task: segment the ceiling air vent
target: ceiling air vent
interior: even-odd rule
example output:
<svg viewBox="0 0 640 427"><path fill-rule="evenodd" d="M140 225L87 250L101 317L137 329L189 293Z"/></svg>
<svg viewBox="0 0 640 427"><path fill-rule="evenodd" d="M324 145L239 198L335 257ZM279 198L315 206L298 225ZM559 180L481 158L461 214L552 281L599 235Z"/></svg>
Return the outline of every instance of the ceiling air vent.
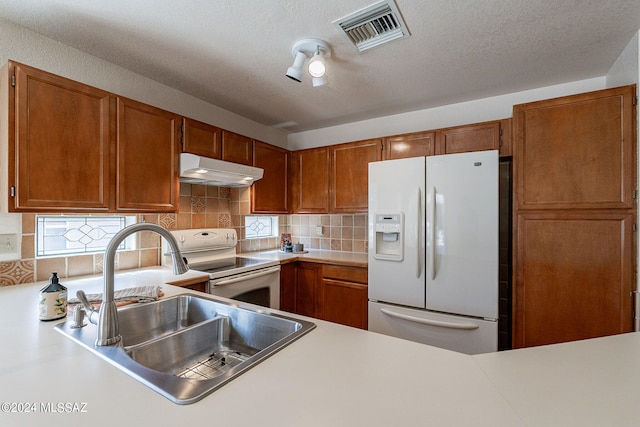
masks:
<svg viewBox="0 0 640 427"><path fill-rule="evenodd" d="M406 26L393 0L387 0L379 2L348 15L332 22L335 26L344 32L360 53L367 50L398 38L407 37L410 35Z"/></svg>

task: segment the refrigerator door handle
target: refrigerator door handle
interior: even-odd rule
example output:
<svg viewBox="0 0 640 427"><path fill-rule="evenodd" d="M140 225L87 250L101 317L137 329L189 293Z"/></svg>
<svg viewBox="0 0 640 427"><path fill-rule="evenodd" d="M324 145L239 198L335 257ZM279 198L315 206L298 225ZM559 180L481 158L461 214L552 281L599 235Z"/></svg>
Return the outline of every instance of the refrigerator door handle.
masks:
<svg viewBox="0 0 640 427"><path fill-rule="evenodd" d="M421 324L426 325L445 328L451 329L466 330L474 330L479 328L479 325L469 322L449 322L426 319L420 318L413 316L397 313L387 309L381 308L380 311L384 314L399 319Z"/></svg>
<svg viewBox="0 0 640 427"><path fill-rule="evenodd" d="M436 246L435 248L436 239L435 235L436 231L436 189L434 185L432 188L431 210L430 235L430 246L431 251L430 255L431 263L431 280L435 280L437 274L436 271Z"/></svg>
<svg viewBox="0 0 640 427"><path fill-rule="evenodd" d="M417 241L417 247L416 254L417 252L417 257L416 278L420 278L422 267L423 261L421 257L421 242L422 232L421 227L422 223L421 202L421 190L419 186L417 189L417 208L418 212L417 219L417 231L416 235Z"/></svg>

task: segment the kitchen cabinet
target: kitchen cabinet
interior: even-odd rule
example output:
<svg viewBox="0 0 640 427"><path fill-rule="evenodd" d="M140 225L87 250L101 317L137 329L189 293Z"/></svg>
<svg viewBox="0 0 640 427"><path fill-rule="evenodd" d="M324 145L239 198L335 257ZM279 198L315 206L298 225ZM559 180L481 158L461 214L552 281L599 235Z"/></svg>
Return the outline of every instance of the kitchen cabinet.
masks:
<svg viewBox="0 0 640 427"><path fill-rule="evenodd" d="M179 164L179 128L181 119L178 115L129 99L118 97L117 106L117 204L116 208L120 211L126 210L148 212L173 212L177 211L179 192L178 170Z"/></svg>
<svg viewBox="0 0 640 427"><path fill-rule="evenodd" d="M9 101L3 106L2 145L10 160L6 169L7 183L10 191L7 202L3 200L2 208L10 211L63 212L114 212L118 211L173 212L177 211L178 189L178 165L179 117L174 114L18 63L10 62L2 70L2 95ZM9 83L15 79L15 86Z"/></svg>
<svg viewBox="0 0 640 427"><path fill-rule="evenodd" d="M330 213L339 213L368 212L368 163L382 160L382 139L367 140L336 145L330 147L331 162L330 167L331 172L330 179Z"/></svg>
<svg viewBox="0 0 640 427"><path fill-rule="evenodd" d="M291 197L292 207L293 213L329 213L329 147L314 148L296 151L292 153L292 165L291 172L292 176Z"/></svg>
<svg viewBox="0 0 640 427"><path fill-rule="evenodd" d="M288 198L289 184L288 186L289 168L289 151L275 146L258 141L254 141L253 152L253 166L261 168L264 170L263 178L253 183L251 195L252 199L252 213L287 213L289 208Z"/></svg>
<svg viewBox="0 0 640 427"><path fill-rule="evenodd" d="M317 317L316 312L316 290L319 280L319 272L321 268L319 264L307 262L297 262L296 271L295 302L295 313L311 317Z"/></svg>
<svg viewBox="0 0 640 427"><path fill-rule="evenodd" d="M500 150L500 155L505 156L510 155L511 144L510 141L510 119L500 120L461 126L438 130L436 134L436 139L435 154L449 154L478 151L491 150Z"/></svg>
<svg viewBox="0 0 640 427"><path fill-rule="evenodd" d="M8 163L6 188L7 199L1 202L11 211L109 211L112 196L113 172L110 152L114 142L111 127L114 115L113 100L109 93L92 87L14 62L9 62L2 70L2 119L1 141Z"/></svg>
<svg viewBox="0 0 640 427"><path fill-rule="evenodd" d="M251 138L232 132L226 130L222 130L221 149L221 159L227 161L251 166L253 162L253 141Z"/></svg>
<svg viewBox="0 0 640 427"><path fill-rule="evenodd" d="M514 276L514 347L525 347L628 332L633 331L632 294L635 278L636 252L634 225L637 215L635 195L637 176L635 108L633 104L636 86L627 86L514 106L514 156L513 160L515 185Z"/></svg>
<svg viewBox="0 0 640 427"><path fill-rule="evenodd" d="M280 281L280 309L286 311L363 329L367 329L367 285L368 273L366 268L316 263L303 261L298 261L281 265Z"/></svg>
<svg viewBox="0 0 640 427"><path fill-rule="evenodd" d="M384 138L384 160L388 160L412 157L429 156L435 154L435 132L420 132L393 136Z"/></svg>
<svg viewBox="0 0 640 427"><path fill-rule="evenodd" d="M184 117L182 126L183 140L183 144L182 151L206 157L217 159L221 159L221 148L222 130L214 126Z"/></svg>
<svg viewBox="0 0 640 427"><path fill-rule="evenodd" d="M321 277L317 291L316 302L316 318L367 330L368 318L367 303L368 305L367 269L363 268L331 265L322 265Z"/></svg>

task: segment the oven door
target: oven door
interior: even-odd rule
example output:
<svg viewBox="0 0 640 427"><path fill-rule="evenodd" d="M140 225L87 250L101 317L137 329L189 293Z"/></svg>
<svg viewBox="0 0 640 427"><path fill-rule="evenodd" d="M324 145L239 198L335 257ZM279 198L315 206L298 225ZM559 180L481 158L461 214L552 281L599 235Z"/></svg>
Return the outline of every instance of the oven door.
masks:
<svg viewBox="0 0 640 427"><path fill-rule="evenodd" d="M214 295L277 309L279 309L280 291L280 265L271 267L214 279L210 279L208 293Z"/></svg>

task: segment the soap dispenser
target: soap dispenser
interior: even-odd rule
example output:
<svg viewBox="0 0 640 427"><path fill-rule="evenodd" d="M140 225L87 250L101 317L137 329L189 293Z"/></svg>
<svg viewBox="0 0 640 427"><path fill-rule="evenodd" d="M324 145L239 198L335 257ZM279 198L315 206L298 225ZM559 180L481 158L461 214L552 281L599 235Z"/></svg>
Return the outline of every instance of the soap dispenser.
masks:
<svg viewBox="0 0 640 427"><path fill-rule="evenodd" d="M60 284L57 272L52 272L49 281L48 285L41 289L40 293L39 314L40 320L46 321L60 319L66 317L67 313L67 288Z"/></svg>

